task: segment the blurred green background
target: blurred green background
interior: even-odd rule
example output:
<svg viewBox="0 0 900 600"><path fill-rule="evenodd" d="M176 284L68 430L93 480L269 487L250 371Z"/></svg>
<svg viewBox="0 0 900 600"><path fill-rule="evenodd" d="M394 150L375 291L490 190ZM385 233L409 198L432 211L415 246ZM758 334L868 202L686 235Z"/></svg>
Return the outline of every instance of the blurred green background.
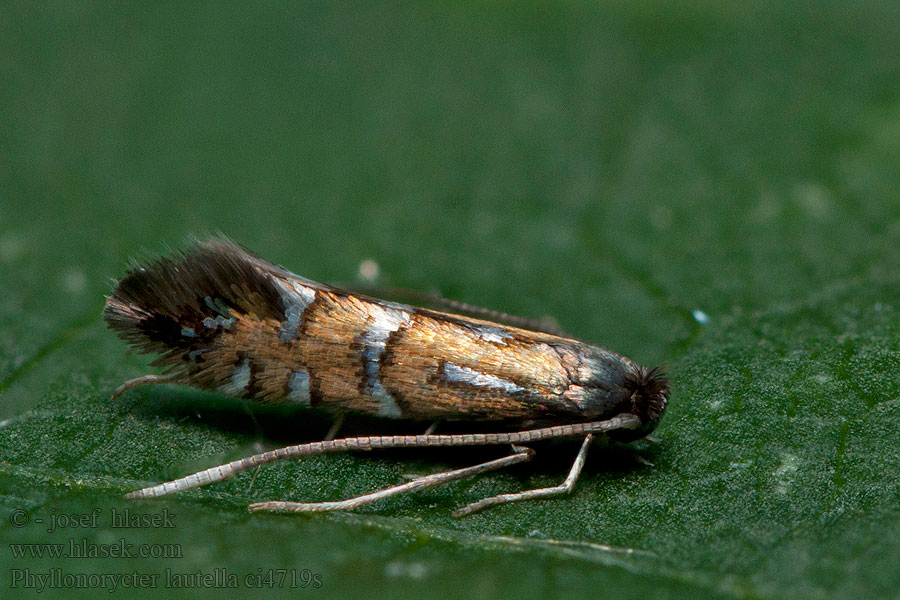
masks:
<svg viewBox="0 0 900 600"><path fill-rule="evenodd" d="M117 598L159 592L171 573L233 573L246 597L377 595L516 598L595 596L626 598L896 598L900 587L900 419L898 319L900 216L900 6L896 2L724 3L700 1L668 3L266 3L7 3L0 21L0 438L0 585L23 592L25 573L159 573L155 589L117 589ZM268 467L211 487L156 501L125 503L122 492L280 444L321 439L329 420L317 413L258 407L185 389L142 389L110 402L113 387L147 371L148 358L128 353L99 317L105 295L130 260L181 247L188 236L220 231L310 279L354 283L361 260L376 260L382 285L438 291L451 298L530 317L554 316L565 330L648 364L667 363L675 391L655 443L595 449L572 497L502 507L457 521L449 511L486 495L557 483L564 477L578 444L540 446L535 463L343 514L299 517L247 514L246 503L267 498L340 499L401 481L404 473L424 473L480 462L489 450L392 452L323 457ZM25 558L11 543L131 544L168 543L181 554L172 558ZM110 509L175 514L175 528L110 529ZM322 587L247 587L246 577L274 569L319 575ZM54 514L86 514L100 507L99 525L46 532ZM349 430L386 432L390 424L362 420ZM31 520L15 527L9 517L19 509ZM76 589L65 597L96 597L98 590ZM203 588L200 597L218 597L223 590Z"/></svg>

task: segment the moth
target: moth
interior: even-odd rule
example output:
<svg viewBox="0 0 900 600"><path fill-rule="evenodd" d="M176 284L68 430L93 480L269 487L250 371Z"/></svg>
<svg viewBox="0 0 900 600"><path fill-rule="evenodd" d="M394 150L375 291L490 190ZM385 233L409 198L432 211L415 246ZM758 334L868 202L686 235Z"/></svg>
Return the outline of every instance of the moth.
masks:
<svg viewBox="0 0 900 600"><path fill-rule="evenodd" d="M316 511L354 508L392 495L430 487L532 459L534 451L525 444L553 438L581 438L583 443L565 481L561 485L486 498L455 511L457 516L502 503L568 493L574 488L595 433L628 442L650 434L665 413L670 384L659 368L647 369L612 351L563 336L367 297L311 281L266 261L227 239L219 237L195 243L183 252L133 268L117 284L105 304L104 317L109 327L139 352L158 355L151 364L164 372L125 381L112 396L145 384L175 383L266 403L288 403L325 408L340 416L326 440L268 451L127 494L126 498L154 497L223 480L242 471L280 459L324 453L402 447L512 445L511 455L469 467L420 477L406 483L343 501L308 503L269 500L250 505L250 510ZM447 424L465 421L496 424L497 433L433 433L433 427L418 435L385 435L334 439L334 433L346 412Z"/></svg>

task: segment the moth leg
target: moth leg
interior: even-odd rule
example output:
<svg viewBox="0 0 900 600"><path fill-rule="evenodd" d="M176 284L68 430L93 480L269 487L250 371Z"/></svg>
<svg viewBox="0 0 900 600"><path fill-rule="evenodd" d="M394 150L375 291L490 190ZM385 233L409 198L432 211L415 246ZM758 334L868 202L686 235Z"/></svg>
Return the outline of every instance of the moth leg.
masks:
<svg viewBox="0 0 900 600"><path fill-rule="evenodd" d="M468 505L453 512L454 517L461 517L494 505L516 501L571 493L585 463L588 450L593 438L593 434L586 434L582 446L572 466L568 475L562 484L552 487L534 489L516 493L504 494L486 498Z"/></svg>
<svg viewBox="0 0 900 600"><path fill-rule="evenodd" d="M435 420L428 427L425 431L423 435L430 435L434 433L440 422L441 421ZM403 474L403 479L414 480L419 478L423 475L417 474Z"/></svg>
<svg viewBox="0 0 900 600"><path fill-rule="evenodd" d="M343 424L345 419L346 413L341 412L336 417L324 439L326 441L330 441L334 439L338 431Z"/></svg>
<svg viewBox="0 0 900 600"><path fill-rule="evenodd" d="M111 395L111 399L114 399L125 392L137 387L144 385L151 385L172 383L177 381L177 376L173 375L160 375L150 374L126 381L115 390Z"/></svg>
<svg viewBox="0 0 900 600"><path fill-rule="evenodd" d="M646 458L640 455L635 455L634 457L635 461L643 465L651 467L655 467L656 465L652 462Z"/></svg>
<svg viewBox="0 0 900 600"><path fill-rule="evenodd" d="M531 460L535 452L530 448L514 446L514 453L505 457L469 467L423 476L407 483L387 488L368 494L341 501L310 503L304 503L285 501L268 501L251 504L248 508L251 512L263 511L310 512L341 510L349 510L401 493L412 492L469 477L515 464Z"/></svg>

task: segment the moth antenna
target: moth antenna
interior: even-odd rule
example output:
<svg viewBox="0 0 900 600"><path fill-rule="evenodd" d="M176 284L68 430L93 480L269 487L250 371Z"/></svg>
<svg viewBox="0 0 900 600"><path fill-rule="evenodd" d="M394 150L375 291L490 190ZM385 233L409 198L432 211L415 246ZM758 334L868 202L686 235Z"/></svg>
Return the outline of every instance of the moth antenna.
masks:
<svg viewBox="0 0 900 600"><path fill-rule="evenodd" d="M604 433L624 429L635 429L641 426L640 418L628 412L607 420L595 422L563 425L523 431L487 434L368 436L317 442L289 446L257 454L204 470L175 480L134 491L125 495L126 499L155 497L185 490L224 480L254 467L284 459L312 455L363 450L411 447L483 446L487 445L524 444L549 439L574 437L595 433Z"/></svg>

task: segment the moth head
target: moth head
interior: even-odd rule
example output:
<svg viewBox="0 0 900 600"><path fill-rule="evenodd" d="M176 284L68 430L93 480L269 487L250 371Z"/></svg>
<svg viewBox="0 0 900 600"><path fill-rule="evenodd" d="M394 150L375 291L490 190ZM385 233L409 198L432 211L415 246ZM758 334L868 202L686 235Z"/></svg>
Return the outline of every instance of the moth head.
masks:
<svg viewBox="0 0 900 600"><path fill-rule="evenodd" d="M647 435L656 427L666 407L669 394L669 382L660 368L649 369L638 365L628 359L601 348L591 348L593 354L580 357L581 366L576 384L571 386L566 393L567 398L579 408L576 417L583 421L602 421L621 415L633 415L637 417L637 424L610 433L612 437L624 441L638 439Z"/></svg>
<svg viewBox="0 0 900 600"><path fill-rule="evenodd" d="M655 428L666 408L670 389L668 379L659 367L651 369L639 366L624 375L623 386L629 395L629 405L625 412L629 412L638 416L642 422L638 430L640 437L649 433Z"/></svg>

